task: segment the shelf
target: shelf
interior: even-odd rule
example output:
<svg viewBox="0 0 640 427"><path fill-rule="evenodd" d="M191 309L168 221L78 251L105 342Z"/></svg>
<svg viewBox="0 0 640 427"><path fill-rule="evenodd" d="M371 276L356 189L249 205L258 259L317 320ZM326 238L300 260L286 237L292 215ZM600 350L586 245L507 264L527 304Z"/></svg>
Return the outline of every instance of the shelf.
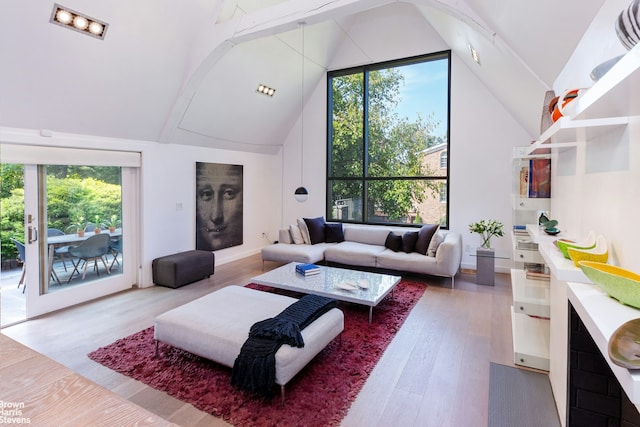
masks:
<svg viewBox="0 0 640 427"><path fill-rule="evenodd" d="M591 283L591 282L582 271L581 269L575 266L572 260L565 258L558 248L553 244L553 240L539 243L539 251L551 271L551 274L560 281L568 282Z"/></svg>
<svg viewBox="0 0 640 427"><path fill-rule="evenodd" d="M513 298L513 307L515 313L550 318L550 284L549 280L532 280L526 278L526 274L525 270L511 269L511 279Z"/></svg>
<svg viewBox="0 0 640 427"><path fill-rule="evenodd" d="M575 147L578 142L577 131L581 129L588 129L588 134L589 138L594 138L607 132L611 127L624 126L629 123L629 118L625 116L617 117L598 118L577 120L566 117L562 117L551 126L541 135L539 139L532 144L527 151L527 155L534 155L537 150L553 148L562 148Z"/></svg>
<svg viewBox="0 0 640 427"><path fill-rule="evenodd" d="M564 148L576 146L579 140L577 132L583 128L586 132L584 139L588 140L596 138L616 126L626 126L632 118L640 116L640 100L629 95L640 91L640 43L632 49L599 80L590 88L569 104L571 115L562 117L554 123L530 146L524 155L534 155L543 150Z"/></svg>
<svg viewBox="0 0 640 427"><path fill-rule="evenodd" d="M514 364L542 370L549 371L549 320L538 318L516 313L511 306L512 329L514 352Z"/></svg>
<svg viewBox="0 0 640 427"><path fill-rule="evenodd" d="M612 363L608 355L608 347L609 339L618 327L630 320L640 317L640 310L624 305L609 297L596 286L582 283L568 283L568 298L592 337L609 366L632 403L640 405L640 370L631 371Z"/></svg>
<svg viewBox="0 0 640 427"><path fill-rule="evenodd" d="M637 89L640 84L640 43L632 49L583 95L575 100L573 119L585 119L602 117L631 116L640 116L640 104L633 101L631 94L637 93Z"/></svg>
<svg viewBox="0 0 640 427"><path fill-rule="evenodd" d="M515 196L514 199L513 210L520 210L549 211L550 205L550 198L529 198L525 197Z"/></svg>

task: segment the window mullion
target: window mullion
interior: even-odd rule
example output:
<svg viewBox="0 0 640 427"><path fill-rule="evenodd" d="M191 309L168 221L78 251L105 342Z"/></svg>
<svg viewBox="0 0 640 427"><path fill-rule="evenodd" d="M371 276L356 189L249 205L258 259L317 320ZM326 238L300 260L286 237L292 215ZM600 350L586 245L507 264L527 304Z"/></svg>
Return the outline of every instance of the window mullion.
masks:
<svg viewBox="0 0 640 427"><path fill-rule="evenodd" d="M369 113L368 115L369 107L369 71L365 70L363 73L363 97L362 95L363 103L362 107L363 109L363 143L362 162L363 166L362 170L363 210L362 214L364 223L369 221L368 214L368 187L366 178L370 175L368 174L369 164L369 158L368 154L369 150Z"/></svg>

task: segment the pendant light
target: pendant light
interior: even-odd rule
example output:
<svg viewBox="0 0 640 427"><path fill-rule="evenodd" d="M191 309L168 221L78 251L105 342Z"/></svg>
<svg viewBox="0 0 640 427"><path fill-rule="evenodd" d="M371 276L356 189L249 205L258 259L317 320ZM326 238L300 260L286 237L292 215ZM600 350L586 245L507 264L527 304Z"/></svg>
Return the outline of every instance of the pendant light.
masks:
<svg viewBox="0 0 640 427"><path fill-rule="evenodd" d="M305 34L304 27L307 22L302 21L298 23L302 30L302 45L301 82L301 119L300 117L301 125L301 153L300 170L301 168L300 177L300 181L301 185L295 190L294 195L295 199L299 202L305 202L308 198L309 194L307 188L302 185L303 179L304 142L304 80L305 76L304 73L305 51Z"/></svg>

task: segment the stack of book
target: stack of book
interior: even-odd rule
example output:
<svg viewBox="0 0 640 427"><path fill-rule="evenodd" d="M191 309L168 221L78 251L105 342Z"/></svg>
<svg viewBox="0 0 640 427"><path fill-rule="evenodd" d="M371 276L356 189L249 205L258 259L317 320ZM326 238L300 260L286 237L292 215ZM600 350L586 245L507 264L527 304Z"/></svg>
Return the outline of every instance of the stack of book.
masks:
<svg viewBox="0 0 640 427"><path fill-rule="evenodd" d="M308 276L315 275L320 273L320 269L317 265L313 264L300 264L296 265L296 271L304 276Z"/></svg>
<svg viewBox="0 0 640 427"><path fill-rule="evenodd" d="M525 267L525 278L532 280L541 280L546 281L550 280L550 272L549 268L545 265L533 264L527 264Z"/></svg>

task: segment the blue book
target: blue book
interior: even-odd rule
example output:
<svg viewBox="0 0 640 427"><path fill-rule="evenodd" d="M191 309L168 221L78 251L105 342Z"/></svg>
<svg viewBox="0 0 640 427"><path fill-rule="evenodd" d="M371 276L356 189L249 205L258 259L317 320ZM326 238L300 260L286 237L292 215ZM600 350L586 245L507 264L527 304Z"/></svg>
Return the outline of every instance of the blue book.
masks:
<svg viewBox="0 0 640 427"><path fill-rule="evenodd" d="M313 264L299 264L297 265L296 266L296 271L304 275L315 274L319 273L320 269L317 265Z"/></svg>

